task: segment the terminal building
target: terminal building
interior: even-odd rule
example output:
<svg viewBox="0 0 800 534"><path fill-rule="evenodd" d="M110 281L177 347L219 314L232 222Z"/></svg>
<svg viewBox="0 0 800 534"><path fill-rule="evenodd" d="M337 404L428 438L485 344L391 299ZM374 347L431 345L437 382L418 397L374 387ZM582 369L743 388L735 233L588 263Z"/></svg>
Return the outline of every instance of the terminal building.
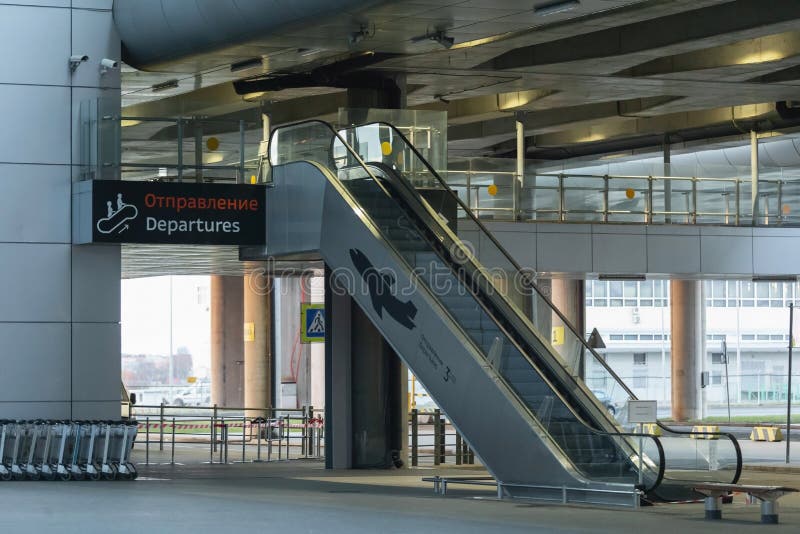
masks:
<svg viewBox="0 0 800 534"><path fill-rule="evenodd" d="M624 432L640 421L628 419L629 402L656 399L659 418L685 422L716 414L730 400L735 406L792 400L786 357L800 261L800 102L800 2L747 0L433 0L413 2L377 0L0 0L0 41L5 52L0 77L0 340L5 362L0 391L0 419L114 419L120 412L120 380L144 365L167 383L157 394L125 384L146 403L240 407L248 417L262 417L273 409L312 406L325 417L325 461L328 468L392 467L407 464L410 374L445 413L508 496L559 499L582 502L618 504L643 487L661 500L684 500L689 489L670 460L644 464ZM185 316L208 322L208 372L200 379L172 339L159 360L123 353L123 283L161 276L204 277ZM725 450L708 470L718 482L737 482L742 454ZM176 301L141 308L155 321Z"/></svg>

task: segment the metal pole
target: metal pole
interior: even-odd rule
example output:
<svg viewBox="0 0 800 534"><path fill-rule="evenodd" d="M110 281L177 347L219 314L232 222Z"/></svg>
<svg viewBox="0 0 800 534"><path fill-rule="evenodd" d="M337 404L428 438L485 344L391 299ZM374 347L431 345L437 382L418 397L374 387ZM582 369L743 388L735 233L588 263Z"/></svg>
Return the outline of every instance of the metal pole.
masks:
<svg viewBox="0 0 800 534"><path fill-rule="evenodd" d="M169 281L169 342L168 369L169 373L168 382L168 390L171 397L174 395L172 387L173 385L173 377L174 373L173 364L173 277L169 276Z"/></svg>
<svg viewBox="0 0 800 534"><path fill-rule="evenodd" d="M218 408L217 404L214 404L213 409L211 429L212 450L216 452L216 445L217 429L216 424L217 422Z"/></svg>
<svg viewBox="0 0 800 534"><path fill-rule="evenodd" d="M666 212L664 223L671 223L671 215L668 213L672 211L672 181L667 177L671 176L671 148L668 134L664 136L663 153L663 176L665 177L663 186L664 194L664 210Z"/></svg>
<svg viewBox="0 0 800 534"><path fill-rule="evenodd" d="M513 190L513 213L514 220L517 220L520 209L520 204L521 192L524 185L525 155L525 140L524 123L522 119L522 114L518 113L516 119L516 173Z"/></svg>
<svg viewBox="0 0 800 534"><path fill-rule="evenodd" d="M178 159L178 181L181 182L183 181L183 119L179 117L177 120L177 129L178 153L177 151Z"/></svg>
<svg viewBox="0 0 800 534"><path fill-rule="evenodd" d="M759 178L759 165L758 142L757 132L753 130L750 132L751 136L751 199L752 223L755 227L757 223L758 213L758 200Z"/></svg>
<svg viewBox="0 0 800 534"><path fill-rule="evenodd" d="M163 452L164 440L164 403L162 402L160 406L160 415L159 419L160 423L159 430L159 450Z"/></svg>
<svg viewBox="0 0 800 534"><path fill-rule="evenodd" d="M239 123L240 143L240 152L239 165L240 169L239 176L237 182L241 184L247 183L245 176L245 121L241 119Z"/></svg>
<svg viewBox="0 0 800 534"><path fill-rule="evenodd" d="M793 341L793 303L789 303L789 309L790 315L789 319L790 323L789 328L789 338L788 366L787 395L787 416L786 439L786 464L790 463L791 426L791 412L792 390L791 386L792 374L792 363Z"/></svg>
<svg viewBox="0 0 800 534"><path fill-rule="evenodd" d="M418 421L418 409L414 408L411 413L411 465L414 467L418 466L418 438L419 434Z"/></svg>
<svg viewBox="0 0 800 534"><path fill-rule="evenodd" d="M723 356L725 364L726 390L726 395L728 418L728 422L731 422L730 394L729 377L728 359L727 352L727 344L726 340L722 340L722 346Z"/></svg>
<svg viewBox="0 0 800 534"><path fill-rule="evenodd" d="M146 417L146 465L149 465L149 443L150 445L149 432L150 427L149 422L149 417L150 416Z"/></svg>
<svg viewBox="0 0 800 534"><path fill-rule="evenodd" d="M174 465L175 449L175 440L176 424L176 420L174 416L172 419L171 452L171 464Z"/></svg>
<svg viewBox="0 0 800 534"><path fill-rule="evenodd" d="M434 442L433 447L434 461L434 465L439 465L440 463L439 448L441 428L440 423L440 410L436 409L434 412L434 418L433 422L434 428Z"/></svg>
<svg viewBox="0 0 800 534"><path fill-rule="evenodd" d="M246 453L246 447L245 432L247 424L246 421L246 416L243 416L242 419L242 435L241 433L242 439L242 463L246 462L245 461Z"/></svg>

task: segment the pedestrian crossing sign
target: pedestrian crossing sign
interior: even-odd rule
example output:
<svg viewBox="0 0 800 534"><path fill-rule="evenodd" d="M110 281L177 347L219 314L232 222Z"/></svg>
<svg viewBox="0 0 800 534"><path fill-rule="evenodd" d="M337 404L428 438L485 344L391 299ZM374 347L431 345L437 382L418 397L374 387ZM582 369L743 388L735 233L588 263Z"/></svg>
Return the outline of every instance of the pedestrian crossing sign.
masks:
<svg viewBox="0 0 800 534"><path fill-rule="evenodd" d="M301 306L301 339L302 343L325 342L325 315L324 304L303 303Z"/></svg>

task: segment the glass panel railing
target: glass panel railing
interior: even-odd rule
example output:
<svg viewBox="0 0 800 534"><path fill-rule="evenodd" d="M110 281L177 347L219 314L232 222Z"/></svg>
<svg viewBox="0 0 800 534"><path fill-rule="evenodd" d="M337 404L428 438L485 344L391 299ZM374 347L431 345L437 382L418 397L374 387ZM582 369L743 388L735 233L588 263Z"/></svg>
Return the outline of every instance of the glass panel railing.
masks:
<svg viewBox="0 0 800 534"><path fill-rule="evenodd" d="M357 202L362 211L379 230L383 238L406 262L428 293L434 296L460 328L460 332L478 351L578 469L594 480L636 483L638 475L631 456L634 449L625 434L603 432L587 426L585 418L577 413L591 414L573 398L573 392L567 389L568 403L561 391L545 378L522 349L512 327L502 320L503 313L494 307L489 292L498 287L497 281L486 275L466 265L471 258L459 256L461 250L453 247L454 243L443 239L436 214L425 211L417 195L402 178L398 178L393 167L399 158L383 159L392 155L387 148L378 156L366 149L357 154L345 139L354 139L353 132L344 132L340 137L319 123L307 123L278 129L273 135L270 151L273 166L299 160L314 161L330 169ZM663 463L656 454L654 461L649 454L643 468L646 481L651 484L659 478ZM415 182L426 181L415 167ZM378 160L364 165L363 157ZM410 205L408 200L409 190L412 196L411 203L417 202L417 207ZM661 450L658 443L649 447ZM506 271L514 267L508 263ZM331 147L326 155L325 146Z"/></svg>

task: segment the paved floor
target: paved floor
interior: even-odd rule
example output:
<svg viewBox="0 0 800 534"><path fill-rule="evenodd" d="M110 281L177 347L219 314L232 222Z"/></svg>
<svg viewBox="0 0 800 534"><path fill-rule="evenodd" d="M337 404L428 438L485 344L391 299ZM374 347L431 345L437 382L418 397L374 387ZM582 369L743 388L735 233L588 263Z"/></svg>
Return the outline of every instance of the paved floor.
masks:
<svg viewBox="0 0 800 534"><path fill-rule="evenodd" d="M169 466L158 465L140 466L141 479L131 482L0 482L0 532L38 532L49 531L90 533L123 532L243 532L247 530L295 533L359 533L596 532L674 533L679 532L773 532L798 532L800 528L800 495L782 499L781 526L760 525L758 505L747 505L743 496L737 495L733 504L723 506L724 521L711 523L703 520L703 504L673 504L643 508L638 511L571 506L533 504L516 501L495 501L492 492L475 489L451 489L448 497L438 497L419 478L436 473L467 475L478 471L457 468L384 471L326 471L318 461L296 461L261 464ZM746 471L743 482L799 485L800 474Z"/></svg>

